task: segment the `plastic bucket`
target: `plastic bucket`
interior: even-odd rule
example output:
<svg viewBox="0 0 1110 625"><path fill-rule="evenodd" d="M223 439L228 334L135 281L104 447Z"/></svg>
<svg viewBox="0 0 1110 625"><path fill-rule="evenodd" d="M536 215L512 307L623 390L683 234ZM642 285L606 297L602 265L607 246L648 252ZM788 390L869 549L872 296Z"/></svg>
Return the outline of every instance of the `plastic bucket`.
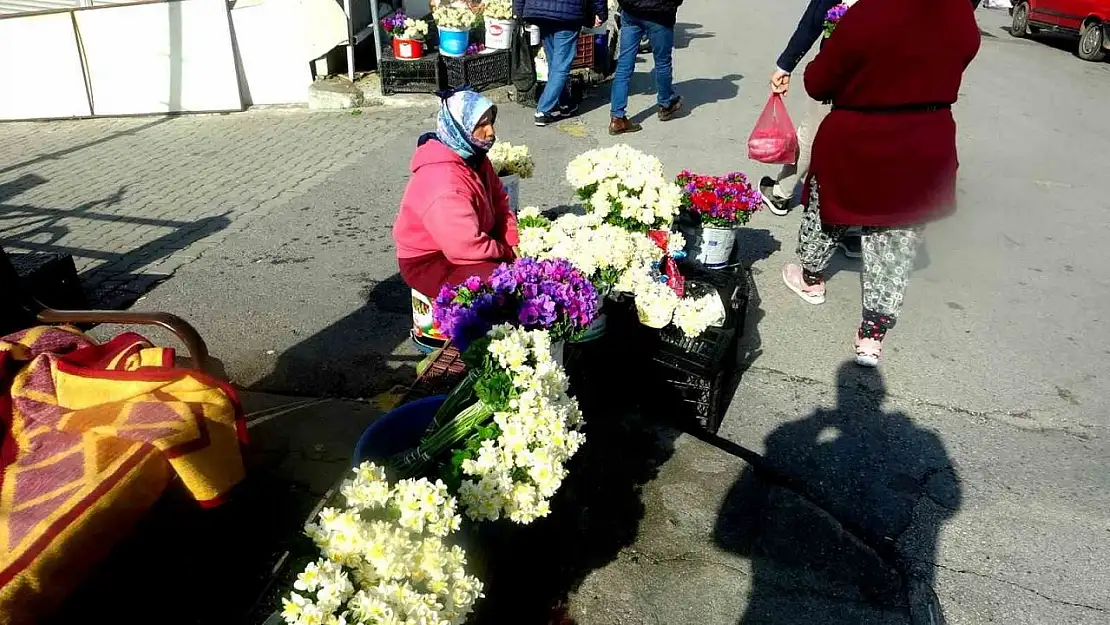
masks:
<svg viewBox="0 0 1110 625"><path fill-rule="evenodd" d="M529 25L526 29L528 33L529 37L530 45L535 46L541 45L542 39L540 30L538 26L534 25Z"/></svg>
<svg viewBox="0 0 1110 625"><path fill-rule="evenodd" d="M423 57L424 51L424 46L423 41L394 38L392 41L392 47L395 58L408 60L419 59Z"/></svg>
<svg viewBox="0 0 1110 625"><path fill-rule="evenodd" d="M515 23L513 20L507 20L485 17L485 45L487 49L506 50L510 49L511 45L511 38Z"/></svg>
<svg viewBox="0 0 1110 625"><path fill-rule="evenodd" d="M520 178L515 173L507 176L501 176L500 180L509 198L510 209L515 214L519 211L519 192Z"/></svg>
<svg viewBox="0 0 1110 625"><path fill-rule="evenodd" d="M420 399L403 405L387 413L364 430L355 448L351 464L355 467L365 461L382 461L417 446L421 441L427 428L431 424L436 412L447 398L443 395Z"/></svg>
<svg viewBox="0 0 1110 625"><path fill-rule="evenodd" d="M719 269L729 265L736 239L736 229L710 228L694 228L691 243L693 247L687 254L709 269Z"/></svg>
<svg viewBox="0 0 1110 625"><path fill-rule="evenodd" d="M469 31L465 30L439 27L439 42L440 54L447 56L457 57L461 57L465 55L469 42Z"/></svg>

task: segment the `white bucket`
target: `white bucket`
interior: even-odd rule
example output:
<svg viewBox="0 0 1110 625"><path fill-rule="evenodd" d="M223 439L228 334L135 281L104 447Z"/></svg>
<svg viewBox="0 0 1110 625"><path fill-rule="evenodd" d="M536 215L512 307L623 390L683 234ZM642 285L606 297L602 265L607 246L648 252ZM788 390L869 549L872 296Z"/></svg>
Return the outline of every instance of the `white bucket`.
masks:
<svg viewBox="0 0 1110 625"><path fill-rule="evenodd" d="M519 209L519 191L520 179L518 175L514 174L505 176L501 176L500 180L509 198L509 202L510 208L513 214L517 213Z"/></svg>
<svg viewBox="0 0 1110 625"><path fill-rule="evenodd" d="M515 24L514 20L506 20L487 17L485 19L485 45L487 49L502 50L508 50L511 46L511 37Z"/></svg>
<svg viewBox="0 0 1110 625"><path fill-rule="evenodd" d="M719 269L729 265L736 239L736 229L706 227L693 230L693 237L688 237L690 246L688 252L689 256L709 269Z"/></svg>
<svg viewBox="0 0 1110 625"><path fill-rule="evenodd" d="M535 46L541 45L542 40L540 30L538 26L534 25L529 25L526 29L529 35L530 45Z"/></svg>

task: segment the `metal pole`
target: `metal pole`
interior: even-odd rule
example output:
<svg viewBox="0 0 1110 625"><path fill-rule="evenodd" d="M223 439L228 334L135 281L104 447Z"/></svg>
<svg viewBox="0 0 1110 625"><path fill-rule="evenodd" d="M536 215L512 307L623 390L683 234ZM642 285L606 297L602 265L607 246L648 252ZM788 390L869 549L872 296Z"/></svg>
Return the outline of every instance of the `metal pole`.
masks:
<svg viewBox="0 0 1110 625"><path fill-rule="evenodd" d="M370 3L373 32L373 36L375 47L375 64L381 56L383 48L382 47L381 36L379 26L379 21L380 17L378 7L378 0L368 0ZM391 1L391 7L395 6Z"/></svg>
<svg viewBox="0 0 1110 625"><path fill-rule="evenodd" d="M344 9L347 21L348 38L347 51L348 77L352 84L355 80L355 46L354 29L352 13L351 0L344 0Z"/></svg>

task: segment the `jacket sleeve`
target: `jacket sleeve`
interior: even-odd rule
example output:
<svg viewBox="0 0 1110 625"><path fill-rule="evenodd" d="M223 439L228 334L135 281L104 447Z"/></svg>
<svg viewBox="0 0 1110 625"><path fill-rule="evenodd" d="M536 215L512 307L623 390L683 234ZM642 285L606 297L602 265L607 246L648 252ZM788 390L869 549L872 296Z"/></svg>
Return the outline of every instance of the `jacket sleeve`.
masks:
<svg viewBox="0 0 1110 625"><path fill-rule="evenodd" d="M481 231L477 216L470 200L462 194L450 190L434 200L422 219L425 227L449 261L464 264L505 259L512 255L510 247Z"/></svg>
<svg viewBox="0 0 1110 625"><path fill-rule="evenodd" d="M788 73L793 72L801 60L823 33L825 16L830 9L838 4L838 0L810 0L810 1L784 51L778 58L776 63L779 69Z"/></svg>
<svg viewBox="0 0 1110 625"><path fill-rule="evenodd" d="M805 69L804 82L807 92L811 98L823 102L834 101L858 69L864 59L863 48L869 35L862 11L867 8L858 6L852 9L858 13L852 15L850 11L837 26L835 33L829 38L817 56Z"/></svg>

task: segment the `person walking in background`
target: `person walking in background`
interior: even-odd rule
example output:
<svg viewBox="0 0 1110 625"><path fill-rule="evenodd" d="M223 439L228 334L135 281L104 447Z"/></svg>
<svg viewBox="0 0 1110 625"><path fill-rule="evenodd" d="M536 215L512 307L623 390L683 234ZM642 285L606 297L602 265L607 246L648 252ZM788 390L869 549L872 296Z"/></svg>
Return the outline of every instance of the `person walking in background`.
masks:
<svg viewBox="0 0 1110 625"><path fill-rule="evenodd" d="M641 131L641 125L626 118L630 83L635 67L636 57L642 38L646 37L650 43L655 63L654 73L657 91L658 117L661 121L669 121L679 113L682 107L682 98L673 91L673 64L674 30L677 17L677 11L683 0L618 0L621 10L620 49L611 91L611 119L608 134L615 135Z"/></svg>
<svg viewBox="0 0 1110 625"><path fill-rule="evenodd" d="M775 179L766 176L761 179L760 188L765 204L771 213L780 216L786 216L801 197L801 192L807 175L813 138L817 128L828 111L827 104L806 100L806 108L797 129L799 152L796 164L783 166ZM778 58L770 81L772 93L785 95L789 92L791 74L823 33L826 13L841 0L810 0L800 20L785 49Z"/></svg>
<svg viewBox="0 0 1110 625"><path fill-rule="evenodd" d="M607 0L513 0L513 13L518 18L539 27L545 56L548 64L548 77L546 85L538 100L534 121L536 126L545 126L574 115L578 109L578 104L571 101L569 89L569 72L577 50L577 44L581 28L590 26L597 27L608 18ZM586 7L593 7L589 12Z"/></svg>
<svg viewBox="0 0 1110 625"><path fill-rule="evenodd" d="M824 272L835 250L835 244L849 226L863 228L862 321L855 335L856 363L876 367L881 358L883 340L900 316L906 286L925 224L955 211L957 161L956 127L950 106L956 101L963 73L979 50L980 34L969 0L861 0L848 11L804 75L806 91L816 100L832 102L832 110L821 124L815 139L797 251L799 263L785 265L782 274L786 286L809 304L825 302Z"/></svg>

